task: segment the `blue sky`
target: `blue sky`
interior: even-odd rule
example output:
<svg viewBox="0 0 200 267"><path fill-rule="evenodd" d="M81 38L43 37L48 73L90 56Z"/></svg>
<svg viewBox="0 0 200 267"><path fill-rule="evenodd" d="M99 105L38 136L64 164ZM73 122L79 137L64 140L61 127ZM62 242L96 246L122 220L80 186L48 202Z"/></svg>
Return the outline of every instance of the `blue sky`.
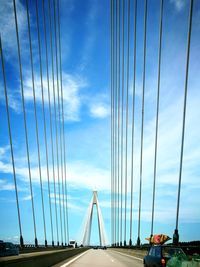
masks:
<svg viewBox="0 0 200 267"><path fill-rule="evenodd" d="M61 0L61 32L64 102L67 155L67 171L70 239L80 240L85 215L92 196L92 190L97 189L108 238L110 241L110 23L110 1L84 0ZM164 3L163 42L161 72L161 89L158 146L158 154L155 217L155 232L168 234L171 238L175 227L176 204L181 140L181 135L187 35L187 25L189 0L169 0ZM200 57L200 3L196 0L194 6L188 90L188 96L181 198L179 229L181 241L200 240L200 227L199 166L200 156L199 123L200 111L199 107ZM24 240L32 244L34 239L31 212L31 202L26 155L20 86L16 39L12 1L2 1L0 8L0 21L1 35L4 53L15 160ZM154 149L157 79L159 20L159 1L149 1L147 35L147 67L146 72L144 140L142 210L141 243L150 234ZM14 187L11 163L2 74L2 69L0 75L0 208L1 212L0 229L0 238L18 242L19 236ZM22 55L22 61L30 152L37 228L39 242L44 243L41 210L41 204L36 143L33 100L25 1L17 0L17 9ZM136 89L134 172L134 199L133 243L137 238L138 196L139 189L140 139L141 115L143 50L143 23L144 5L143 1L138 1ZM48 236L48 243L51 243L44 139L38 51L36 29L35 6L30 4L31 31L33 42L34 67L42 168ZM128 177L130 184L131 138L131 121L133 57L133 18L131 24L130 87L129 92L130 102L129 113L130 117L129 124ZM44 42L42 33L42 59L44 71L43 75L48 138L48 145L50 148L50 133L47 91ZM98 237L95 230L97 225L95 220L92 235L92 243L98 242ZM40 2L39 7L41 32L43 33L43 24ZM53 184L51 178L51 200L54 205ZM130 12L134 12L132 0ZM50 170L52 174L52 163L50 159ZM55 212L53 207L54 223L55 228ZM50 73L50 83L52 83L52 78Z"/></svg>

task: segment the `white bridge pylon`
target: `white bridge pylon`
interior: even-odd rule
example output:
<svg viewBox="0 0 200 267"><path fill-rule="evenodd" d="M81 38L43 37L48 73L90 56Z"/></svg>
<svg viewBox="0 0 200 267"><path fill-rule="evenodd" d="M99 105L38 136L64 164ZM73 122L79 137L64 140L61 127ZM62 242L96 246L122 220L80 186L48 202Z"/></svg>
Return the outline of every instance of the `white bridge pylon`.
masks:
<svg viewBox="0 0 200 267"><path fill-rule="evenodd" d="M91 245L90 244L91 231L92 225L93 209L96 204L97 212L98 224L99 234L100 246L105 246L107 241L106 238L105 230L103 220L102 214L100 209L99 202L97 196L97 191L93 191L93 195L89 206L87 214L86 221L83 238L82 244L85 246Z"/></svg>

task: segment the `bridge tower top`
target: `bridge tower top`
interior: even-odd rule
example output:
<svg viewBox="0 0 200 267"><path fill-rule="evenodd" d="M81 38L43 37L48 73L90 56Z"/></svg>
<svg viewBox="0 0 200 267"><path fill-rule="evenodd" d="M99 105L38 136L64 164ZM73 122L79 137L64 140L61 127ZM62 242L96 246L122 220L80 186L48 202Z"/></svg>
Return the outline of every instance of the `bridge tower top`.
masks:
<svg viewBox="0 0 200 267"><path fill-rule="evenodd" d="M89 245L90 245L90 241L92 224L93 210L93 208L96 204L97 214L98 223L99 235L100 245L106 245L106 237L102 214L100 208L96 190L94 190L93 193L91 201L89 207L87 215L86 223L85 225L83 239L82 244L86 246Z"/></svg>
<svg viewBox="0 0 200 267"><path fill-rule="evenodd" d="M93 200L93 205L97 205L97 191L93 191L93 199L92 202Z"/></svg>

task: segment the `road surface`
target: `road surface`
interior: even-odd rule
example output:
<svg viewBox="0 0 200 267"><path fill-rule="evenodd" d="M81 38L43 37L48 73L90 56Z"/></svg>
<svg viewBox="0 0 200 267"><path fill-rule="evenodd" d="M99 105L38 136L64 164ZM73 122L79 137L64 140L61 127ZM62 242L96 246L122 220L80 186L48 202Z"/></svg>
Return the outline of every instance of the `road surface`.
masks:
<svg viewBox="0 0 200 267"><path fill-rule="evenodd" d="M94 266L101 267L143 267L143 260L135 257L126 255L112 250L111 250L92 249L85 252L80 256L80 255L75 257L75 260L68 260L64 262L55 265L54 267L68 267L66 266L73 267L96 267Z"/></svg>

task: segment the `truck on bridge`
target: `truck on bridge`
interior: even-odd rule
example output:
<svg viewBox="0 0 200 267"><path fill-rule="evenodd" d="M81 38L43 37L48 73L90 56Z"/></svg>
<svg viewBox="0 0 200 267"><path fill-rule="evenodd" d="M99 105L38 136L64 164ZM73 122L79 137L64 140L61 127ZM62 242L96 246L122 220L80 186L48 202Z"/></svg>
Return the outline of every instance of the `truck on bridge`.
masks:
<svg viewBox="0 0 200 267"><path fill-rule="evenodd" d="M77 245L76 240L70 240L69 243L69 247L77 248L76 247Z"/></svg>

